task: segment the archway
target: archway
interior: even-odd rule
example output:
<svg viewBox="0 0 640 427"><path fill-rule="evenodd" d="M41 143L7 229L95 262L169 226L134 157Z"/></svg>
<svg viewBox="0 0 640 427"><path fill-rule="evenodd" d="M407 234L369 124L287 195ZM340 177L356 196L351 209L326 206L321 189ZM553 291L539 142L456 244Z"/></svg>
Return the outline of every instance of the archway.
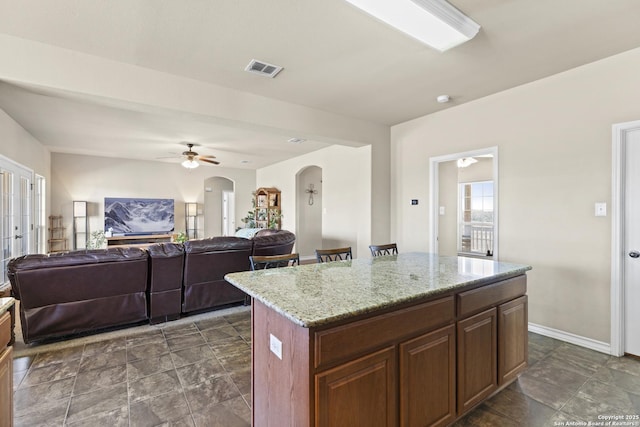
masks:
<svg viewBox="0 0 640 427"><path fill-rule="evenodd" d="M235 185L233 181L223 177L212 177L205 180L204 184L205 188L204 199L204 232L206 237L223 236L233 235L235 232Z"/></svg>
<svg viewBox="0 0 640 427"><path fill-rule="evenodd" d="M297 215L296 220L296 248L302 259L315 258L315 249L322 248L322 214L323 210L322 203L322 169L317 166L309 166L299 171L296 177L296 211Z"/></svg>

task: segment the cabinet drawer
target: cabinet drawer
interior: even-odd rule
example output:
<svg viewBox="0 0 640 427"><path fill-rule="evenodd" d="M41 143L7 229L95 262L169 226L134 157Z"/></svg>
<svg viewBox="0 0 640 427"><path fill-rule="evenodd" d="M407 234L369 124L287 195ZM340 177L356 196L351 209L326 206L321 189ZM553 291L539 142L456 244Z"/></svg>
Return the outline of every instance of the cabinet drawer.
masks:
<svg viewBox="0 0 640 427"><path fill-rule="evenodd" d="M381 347L434 329L439 326L452 322L455 316L455 310L453 297L448 297L421 304L395 312L388 313L338 327L315 333L315 368L346 360L367 353Z"/></svg>
<svg viewBox="0 0 640 427"><path fill-rule="evenodd" d="M458 294L458 317L462 318L485 309L513 299L526 293L526 276L522 275L514 278L505 280L494 284L481 287Z"/></svg>
<svg viewBox="0 0 640 427"><path fill-rule="evenodd" d="M0 315L0 353L6 348L10 340L11 336L11 320L9 311L4 313L5 314Z"/></svg>

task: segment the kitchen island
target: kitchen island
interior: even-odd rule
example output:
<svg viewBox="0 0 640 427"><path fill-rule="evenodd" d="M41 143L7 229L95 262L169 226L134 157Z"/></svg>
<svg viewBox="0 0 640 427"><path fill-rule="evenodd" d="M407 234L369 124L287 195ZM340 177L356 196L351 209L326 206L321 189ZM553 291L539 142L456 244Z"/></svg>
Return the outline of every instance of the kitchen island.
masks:
<svg viewBox="0 0 640 427"><path fill-rule="evenodd" d="M252 408L253 426L417 426L449 424L513 381L527 367L527 318L526 273L529 266L460 257L440 257L423 253L408 253L399 255L230 274L225 278L252 297Z"/></svg>

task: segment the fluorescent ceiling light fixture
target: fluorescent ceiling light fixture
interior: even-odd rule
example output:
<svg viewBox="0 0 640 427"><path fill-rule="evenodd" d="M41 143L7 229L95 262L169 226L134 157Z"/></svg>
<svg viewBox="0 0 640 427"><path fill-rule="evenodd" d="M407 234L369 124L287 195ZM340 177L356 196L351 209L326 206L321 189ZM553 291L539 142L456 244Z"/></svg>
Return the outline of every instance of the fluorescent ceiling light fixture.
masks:
<svg viewBox="0 0 640 427"><path fill-rule="evenodd" d="M182 162L182 166L189 169L194 169L198 167L199 165L200 164L196 161L192 159L188 159Z"/></svg>
<svg viewBox="0 0 640 427"><path fill-rule="evenodd" d="M480 26L449 3L443 0L345 0L378 19L414 38L442 52L470 40L478 33Z"/></svg>

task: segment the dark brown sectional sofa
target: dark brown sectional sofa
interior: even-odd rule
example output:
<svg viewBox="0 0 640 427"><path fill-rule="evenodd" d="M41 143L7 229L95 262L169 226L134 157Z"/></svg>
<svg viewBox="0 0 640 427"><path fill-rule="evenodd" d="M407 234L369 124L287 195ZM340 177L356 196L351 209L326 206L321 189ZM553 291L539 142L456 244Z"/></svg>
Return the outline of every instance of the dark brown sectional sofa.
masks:
<svg viewBox="0 0 640 427"><path fill-rule="evenodd" d="M291 253L295 240L295 234L284 230L262 230L250 240L237 237L219 237L190 241L183 244L167 243L154 244L145 249L127 247L80 251L46 255L38 254L28 255L12 259L8 266L8 275L11 282L13 295L20 301L20 314L23 338L25 343L97 331L107 328L143 322L157 323L178 318L188 313L203 311L244 301L245 294L224 280L225 273L250 270L249 255L277 255Z"/></svg>

